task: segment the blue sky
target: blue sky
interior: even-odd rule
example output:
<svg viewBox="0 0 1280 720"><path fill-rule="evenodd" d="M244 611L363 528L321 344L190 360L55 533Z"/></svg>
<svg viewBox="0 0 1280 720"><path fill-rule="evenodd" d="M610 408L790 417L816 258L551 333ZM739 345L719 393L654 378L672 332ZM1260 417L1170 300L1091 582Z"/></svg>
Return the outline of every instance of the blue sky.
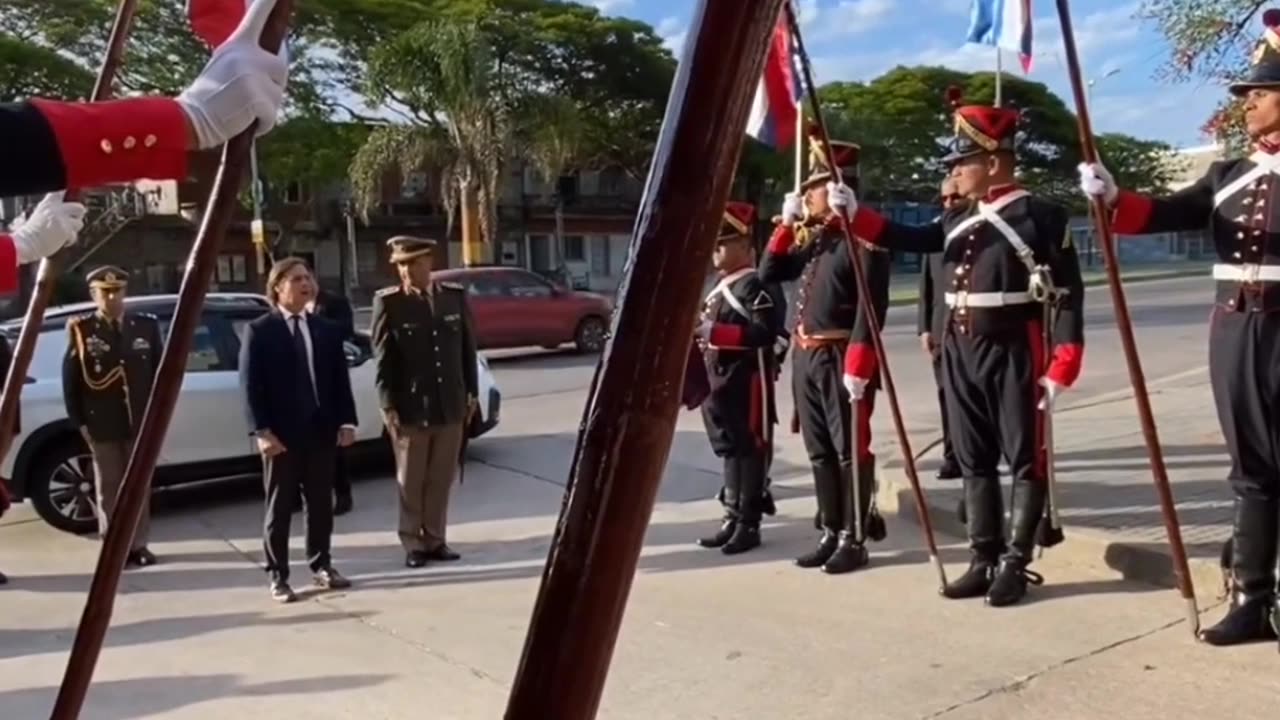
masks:
<svg viewBox="0 0 1280 720"><path fill-rule="evenodd" d="M1095 79L1091 104L1095 129L1164 140L1178 147L1200 146L1210 141L1198 131L1226 90L1198 80L1168 85L1154 76L1168 57L1167 46L1153 27L1133 18L1139 2L1132 0L1076 0L1071 3L1075 33L1085 77ZM806 45L814 60L817 83L839 80L868 80L897 65L941 65L967 71L994 69L993 49L964 44L970 0L800 0ZM698 0L577 0L599 7L604 13L641 19L653 25L678 57ZM1030 78L1045 83L1072 107L1055 3L1045 0L1033 0L1034 62ZM1022 74L1015 58L1010 55L1004 60L1006 71Z"/></svg>

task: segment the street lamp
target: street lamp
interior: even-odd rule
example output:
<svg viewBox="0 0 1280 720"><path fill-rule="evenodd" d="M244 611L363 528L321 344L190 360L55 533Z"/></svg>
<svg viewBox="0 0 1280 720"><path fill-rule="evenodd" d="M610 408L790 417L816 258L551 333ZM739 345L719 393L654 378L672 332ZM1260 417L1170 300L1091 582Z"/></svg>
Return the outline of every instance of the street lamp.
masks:
<svg viewBox="0 0 1280 720"><path fill-rule="evenodd" d="M1090 79L1087 84L1088 92L1088 104L1092 107L1092 94L1094 86L1099 82L1115 75L1122 71L1120 67L1114 67L1099 77Z"/></svg>

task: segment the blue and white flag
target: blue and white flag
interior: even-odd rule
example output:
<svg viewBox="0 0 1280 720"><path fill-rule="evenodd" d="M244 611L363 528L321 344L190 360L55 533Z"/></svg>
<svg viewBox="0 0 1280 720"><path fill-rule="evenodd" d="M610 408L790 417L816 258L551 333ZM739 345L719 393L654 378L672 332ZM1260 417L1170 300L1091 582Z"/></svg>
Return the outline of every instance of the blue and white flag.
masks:
<svg viewBox="0 0 1280 720"><path fill-rule="evenodd" d="M987 45L1016 52L1019 56L1024 72L1030 72L1032 63L1032 23L1031 0L973 0L967 42Z"/></svg>

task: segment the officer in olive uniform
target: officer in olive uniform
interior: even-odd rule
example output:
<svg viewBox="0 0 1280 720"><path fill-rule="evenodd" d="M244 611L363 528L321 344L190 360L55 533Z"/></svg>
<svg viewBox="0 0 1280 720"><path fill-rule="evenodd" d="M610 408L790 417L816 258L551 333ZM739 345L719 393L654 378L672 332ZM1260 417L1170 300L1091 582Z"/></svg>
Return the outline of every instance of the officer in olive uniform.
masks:
<svg viewBox="0 0 1280 720"><path fill-rule="evenodd" d="M460 556L447 546L445 533L450 489L458 467L464 439L478 397L477 349L464 287L453 283L432 281L431 274L435 240L398 236L388 241L391 262L396 265L402 283L379 291L373 300L372 337L376 359L376 386L383 418L394 444L400 493L399 533L409 567L420 567L430 560L456 560Z"/></svg>
<svg viewBox="0 0 1280 720"><path fill-rule="evenodd" d="M721 277L705 299L701 320L695 332L703 355L711 392L701 407L704 423L714 453L723 460L723 489L721 500L725 514L719 532L699 540L699 545L731 555L749 551L760 544L759 526L765 507L765 485L771 438L769 427L776 422L774 395L775 360L774 345L785 323L786 305L779 287L762 284L756 272L750 231L756 208L748 203L731 202L727 205L713 260Z"/></svg>
<svg viewBox="0 0 1280 720"><path fill-rule="evenodd" d="M86 275L97 312L70 319L67 324L68 348L63 364L63 394L68 418L80 431L92 453L98 493L98 517L100 534L105 535L162 353L162 339L158 320L150 314L124 312L124 303L129 274L117 267L105 266ZM144 566L155 564L156 558L147 548L149 529L149 508L144 507L127 560L131 565Z"/></svg>

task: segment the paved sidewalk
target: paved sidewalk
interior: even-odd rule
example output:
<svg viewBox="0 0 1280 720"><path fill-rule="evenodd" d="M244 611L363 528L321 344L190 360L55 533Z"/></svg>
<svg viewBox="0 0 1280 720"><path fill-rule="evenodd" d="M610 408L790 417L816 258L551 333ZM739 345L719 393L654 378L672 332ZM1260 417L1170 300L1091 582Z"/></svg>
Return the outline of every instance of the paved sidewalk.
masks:
<svg viewBox="0 0 1280 720"><path fill-rule="evenodd" d="M1062 398L1063 408L1055 416L1056 465L1062 518L1068 541L1050 552L1064 554L1076 562L1106 566L1128 578L1172 587L1173 581L1167 538L1148 456L1132 395L1127 392L1071 404L1070 394ZM1221 577L1217 559L1223 542L1229 537L1232 518L1232 495L1225 479L1229 463L1213 406L1207 369L1197 369L1148 386L1158 431L1198 597L1211 600L1220 593ZM956 511L961 495L961 481L936 481L933 475L941 460L941 445L935 442L919 455L918 467L935 525L950 532L963 533ZM895 459L885 467L882 494L906 518L917 522L913 497L900 460Z"/></svg>

